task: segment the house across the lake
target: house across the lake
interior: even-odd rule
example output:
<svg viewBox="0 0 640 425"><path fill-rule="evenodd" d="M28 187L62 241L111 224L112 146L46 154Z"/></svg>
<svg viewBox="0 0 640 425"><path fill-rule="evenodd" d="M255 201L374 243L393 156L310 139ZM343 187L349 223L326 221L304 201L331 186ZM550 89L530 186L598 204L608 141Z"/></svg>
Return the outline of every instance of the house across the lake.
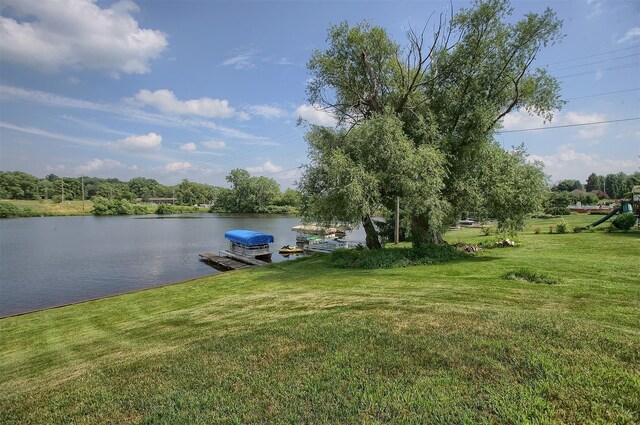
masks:
<svg viewBox="0 0 640 425"><path fill-rule="evenodd" d="M173 197L152 197L154 198L149 198L147 202L149 202L155 204L176 204L177 202L177 198ZM143 202L143 198L137 198L137 202Z"/></svg>

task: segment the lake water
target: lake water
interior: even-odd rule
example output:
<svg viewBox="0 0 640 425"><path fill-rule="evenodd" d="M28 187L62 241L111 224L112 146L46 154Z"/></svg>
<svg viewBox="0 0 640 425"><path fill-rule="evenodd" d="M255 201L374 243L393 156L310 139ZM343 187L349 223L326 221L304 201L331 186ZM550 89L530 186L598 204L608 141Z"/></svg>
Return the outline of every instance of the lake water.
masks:
<svg viewBox="0 0 640 425"><path fill-rule="evenodd" d="M0 317L38 309L191 279L218 273L216 269L199 260L198 253L217 252L228 247L228 242L224 238L224 231L238 228L258 231L275 235L273 262L286 260L276 252L283 245L295 243L295 233L289 229L300 223L300 219L292 216L221 214L195 214L179 216L56 217L0 219ZM353 240L364 240L364 232L357 230L346 237Z"/></svg>

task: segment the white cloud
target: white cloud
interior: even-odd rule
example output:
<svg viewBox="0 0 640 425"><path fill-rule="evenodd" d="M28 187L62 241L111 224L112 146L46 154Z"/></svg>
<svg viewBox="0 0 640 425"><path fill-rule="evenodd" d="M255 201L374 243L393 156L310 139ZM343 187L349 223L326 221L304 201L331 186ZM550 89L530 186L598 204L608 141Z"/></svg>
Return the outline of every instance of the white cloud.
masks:
<svg viewBox="0 0 640 425"><path fill-rule="evenodd" d="M337 122L335 118L330 114L326 111L321 109L318 105L312 105L304 104L306 105L301 105L296 109L295 114L304 120L312 124L322 126L331 127L335 126Z"/></svg>
<svg viewBox="0 0 640 425"><path fill-rule="evenodd" d="M188 162L171 162L173 163L169 163L163 167L163 171L168 172L173 172L183 170L185 170L191 167L191 164Z"/></svg>
<svg viewBox="0 0 640 425"><path fill-rule="evenodd" d="M529 129L545 127L545 125L551 126L574 125L586 124L596 122L607 121L606 115L599 113L589 113L572 111L562 112L556 112L551 123L545 123L543 118L529 114L524 110L520 110L509 114L503 118L503 128L507 131ZM603 136L608 128L608 124L599 124L597 125L577 127L577 131L573 137L578 139L589 140L597 139Z"/></svg>
<svg viewBox="0 0 640 425"><path fill-rule="evenodd" d="M186 152L192 152L197 150L197 147L195 143L191 142L181 145L179 149Z"/></svg>
<svg viewBox="0 0 640 425"><path fill-rule="evenodd" d="M618 40L618 43L623 43L630 40L640 37L640 27L633 27L627 31L623 37Z"/></svg>
<svg viewBox="0 0 640 425"><path fill-rule="evenodd" d="M263 165L254 167L248 167L245 169L251 173L258 173L256 174L265 173L275 173L283 170L283 167L274 164L270 161L266 161Z"/></svg>
<svg viewBox="0 0 640 425"><path fill-rule="evenodd" d="M240 70L247 69L251 69L255 68L255 57L257 52L254 50L248 50L239 53L226 59L222 63L222 65L227 66L231 66L235 69Z"/></svg>
<svg viewBox="0 0 640 425"><path fill-rule="evenodd" d="M140 122L172 127L187 128L202 128L216 131L225 136L238 139L260 141L267 138L247 133L240 130L219 125L206 120L186 119L143 111L130 105L98 103L59 95L54 93L9 86L0 84L0 91L3 101L16 100L39 104L51 107L101 111L116 115L125 120Z"/></svg>
<svg viewBox="0 0 640 425"><path fill-rule="evenodd" d="M0 121L0 128L4 128L23 133L43 137L66 141L75 144L94 147L101 145L101 142L73 136L51 132L37 128L19 126L6 122Z"/></svg>
<svg viewBox="0 0 640 425"><path fill-rule="evenodd" d="M145 90L141 90L134 96L134 100L143 105L151 106L162 112L167 114L186 115L194 115L198 116L224 118L233 116L237 113L234 108L229 106L228 100L222 100L205 97L184 101L178 100L172 91L165 89L153 91Z"/></svg>
<svg viewBox="0 0 640 425"><path fill-rule="evenodd" d="M253 105L246 108L251 113L262 117L268 119L273 119L280 118L284 117L288 115L286 111L278 107L271 105Z"/></svg>
<svg viewBox="0 0 640 425"><path fill-rule="evenodd" d="M210 149L222 149L226 148L226 142L221 140L211 140L207 141L201 142L202 145Z"/></svg>
<svg viewBox="0 0 640 425"><path fill-rule="evenodd" d="M603 175L611 173L616 173L621 171L629 173L635 172L640 164L637 160L604 158L595 153L588 153L577 151L572 144L567 144L559 147L554 154L548 155L530 155L528 159L541 161L545 166L544 172L551 175L553 181L572 178L577 178L583 180L592 172Z"/></svg>
<svg viewBox="0 0 640 425"><path fill-rule="evenodd" d="M85 175L91 173L95 173L101 171L119 169L123 169L136 170L138 166L128 166L116 160L108 159L96 159L98 158L87 161L85 164L79 166L74 169L74 173L77 175Z"/></svg>
<svg viewBox="0 0 640 425"><path fill-rule="evenodd" d="M137 5L129 0L124 0L114 3L108 8L102 9L92 0L62 0L58 1L26 0L2 0L4 5L9 6L14 15L23 20L0 16L0 54L3 59L23 64L40 70L55 71L65 67L77 69L105 69L112 70L116 73L139 74L149 72L149 61L160 56L168 44L166 35L160 31L141 28L131 14L139 10Z"/></svg>
<svg viewBox="0 0 640 425"><path fill-rule="evenodd" d="M128 151L141 152L158 150L162 145L162 136L152 132L146 135L130 136L126 138L110 144L108 145L114 148Z"/></svg>

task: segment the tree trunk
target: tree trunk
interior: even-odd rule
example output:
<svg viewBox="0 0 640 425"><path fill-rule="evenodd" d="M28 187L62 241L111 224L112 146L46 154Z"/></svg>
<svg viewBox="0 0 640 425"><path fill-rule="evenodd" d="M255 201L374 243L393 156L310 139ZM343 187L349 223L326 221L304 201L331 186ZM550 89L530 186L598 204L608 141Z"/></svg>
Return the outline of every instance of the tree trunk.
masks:
<svg viewBox="0 0 640 425"><path fill-rule="evenodd" d="M412 222L411 233L414 247L421 247L429 245L445 243L440 232L429 225L428 218L424 215L416 215L412 217Z"/></svg>
<svg viewBox="0 0 640 425"><path fill-rule="evenodd" d="M362 222L366 235L366 244L369 249L381 249L382 247L379 239L377 230L376 229L371 218L368 213L362 218Z"/></svg>

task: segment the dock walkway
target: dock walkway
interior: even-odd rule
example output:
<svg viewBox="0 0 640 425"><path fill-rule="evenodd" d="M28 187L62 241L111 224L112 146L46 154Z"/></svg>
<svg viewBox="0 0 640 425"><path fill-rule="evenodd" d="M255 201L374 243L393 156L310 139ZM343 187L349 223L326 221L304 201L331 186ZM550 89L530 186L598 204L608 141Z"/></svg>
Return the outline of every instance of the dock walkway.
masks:
<svg viewBox="0 0 640 425"><path fill-rule="evenodd" d="M237 270L247 268L252 266L228 257L224 257L211 253L198 254L203 261L209 262L216 266L217 266L226 270Z"/></svg>

